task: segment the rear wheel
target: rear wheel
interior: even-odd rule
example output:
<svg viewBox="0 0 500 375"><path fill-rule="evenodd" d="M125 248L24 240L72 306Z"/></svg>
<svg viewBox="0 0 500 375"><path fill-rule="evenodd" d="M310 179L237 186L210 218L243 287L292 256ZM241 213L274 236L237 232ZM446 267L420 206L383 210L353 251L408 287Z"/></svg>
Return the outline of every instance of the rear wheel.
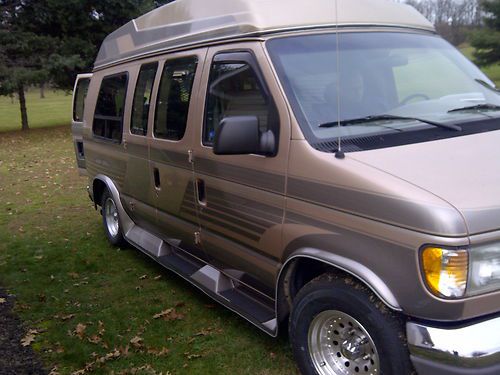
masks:
<svg viewBox="0 0 500 375"><path fill-rule="evenodd" d="M102 206L101 204L102 212L103 224L105 232L109 242L114 246L121 246L125 244L125 242L122 231L119 214L116 203L114 199L107 189L102 196Z"/></svg>
<svg viewBox="0 0 500 375"><path fill-rule="evenodd" d="M290 337L295 357L303 375L355 375L359 374L374 375L408 375L414 373L409 357L405 338L403 322L363 285L348 277L340 278L330 274L325 274L307 284L296 296L290 319Z"/></svg>

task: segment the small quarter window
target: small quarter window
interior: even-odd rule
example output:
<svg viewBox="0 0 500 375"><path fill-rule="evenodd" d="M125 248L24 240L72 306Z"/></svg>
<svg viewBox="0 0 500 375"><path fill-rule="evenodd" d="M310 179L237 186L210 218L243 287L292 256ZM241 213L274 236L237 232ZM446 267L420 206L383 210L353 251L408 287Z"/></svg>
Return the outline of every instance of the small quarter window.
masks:
<svg viewBox="0 0 500 375"><path fill-rule="evenodd" d="M111 140L120 144L122 137L123 119L128 77L128 73L122 73L114 76L105 77L102 82L95 111L93 126L93 132L95 136Z"/></svg>
<svg viewBox="0 0 500 375"><path fill-rule="evenodd" d="M84 78L79 80L76 88L76 92L74 94L73 119L76 122L83 122L84 107L85 101L90 83L90 78Z"/></svg>
<svg viewBox="0 0 500 375"><path fill-rule="evenodd" d="M165 139L177 141L181 140L184 136L186 128L191 95L197 64L197 58L185 58L166 62L163 70L156 106L154 133L155 137Z"/></svg>
<svg viewBox="0 0 500 375"><path fill-rule="evenodd" d="M135 91L134 100L132 111L131 124L131 133L137 135L146 136L148 129L149 110L151 102L153 87L158 66L158 63L153 63L149 64L146 64L141 67Z"/></svg>
<svg viewBox="0 0 500 375"><path fill-rule="evenodd" d="M270 116L276 116L276 112L273 107L269 102L253 69L250 65L244 62L216 62L212 65L208 89L206 115L203 138L203 143L208 146L213 146L216 131L220 123L225 117L240 116L256 116L259 120L259 128L262 133L270 130L268 124L278 122L275 118L270 119Z"/></svg>

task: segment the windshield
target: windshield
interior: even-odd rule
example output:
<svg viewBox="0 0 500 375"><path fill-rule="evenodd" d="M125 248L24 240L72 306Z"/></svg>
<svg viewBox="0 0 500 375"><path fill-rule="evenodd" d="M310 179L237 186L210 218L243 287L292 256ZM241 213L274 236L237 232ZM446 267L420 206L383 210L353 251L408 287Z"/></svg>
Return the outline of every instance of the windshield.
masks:
<svg viewBox="0 0 500 375"><path fill-rule="evenodd" d="M427 138L432 139L462 135L440 126L432 126L432 122L445 123L460 123L490 119L499 115L500 97L492 81L450 44L434 34L402 32L345 32L337 34L333 33L304 35L276 38L266 42L269 52L296 116L307 139L315 145L321 145L323 149L340 137L355 143L356 139L384 135L388 141L393 133L400 141L387 143L393 145L410 143L415 132L432 130ZM352 150L371 148L366 144ZM418 141L428 140L420 135ZM377 147L384 147L379 139Z"/></svg>

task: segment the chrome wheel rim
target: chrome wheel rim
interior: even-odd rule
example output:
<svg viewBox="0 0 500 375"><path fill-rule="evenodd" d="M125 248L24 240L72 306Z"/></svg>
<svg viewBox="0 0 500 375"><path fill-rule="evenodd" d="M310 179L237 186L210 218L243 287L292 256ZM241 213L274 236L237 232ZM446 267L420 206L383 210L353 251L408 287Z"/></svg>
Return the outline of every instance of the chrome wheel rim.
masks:
<svg viewBox="0 0 500 375"><path fill-rule="evenodd" d="M309 353L315 368L319 375L354 375L358 374L373 375L380 374L380 366L379 357L373 340L365 328L355 319L349 315L339 311L329 310L316 315L309 328L308 337Z"/></svg>
<svg viewBox="0 0 500 375"><path fill-rule="evenodd" d="M119 232L119 221L118 212L116 206L114 202L111 198L107 198L105 205L105 214L107 229L109 233L112 237L116 237Z"/></svg>

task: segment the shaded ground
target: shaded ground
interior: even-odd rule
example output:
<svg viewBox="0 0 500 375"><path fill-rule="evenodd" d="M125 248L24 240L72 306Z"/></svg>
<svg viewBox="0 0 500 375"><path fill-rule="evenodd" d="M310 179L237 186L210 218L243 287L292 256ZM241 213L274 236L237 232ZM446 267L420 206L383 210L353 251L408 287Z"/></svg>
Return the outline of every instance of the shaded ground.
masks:
<svg viewBox="0 0 500 375"><path fill-rule="evenodd" d="M30 346L23 347L20 342L26 337L28 333L24 328L20 320L12 312L14 301L14 297L9 295L0 288L0 374L5 375L45 375L47 374L37 357Z"/></svg>

